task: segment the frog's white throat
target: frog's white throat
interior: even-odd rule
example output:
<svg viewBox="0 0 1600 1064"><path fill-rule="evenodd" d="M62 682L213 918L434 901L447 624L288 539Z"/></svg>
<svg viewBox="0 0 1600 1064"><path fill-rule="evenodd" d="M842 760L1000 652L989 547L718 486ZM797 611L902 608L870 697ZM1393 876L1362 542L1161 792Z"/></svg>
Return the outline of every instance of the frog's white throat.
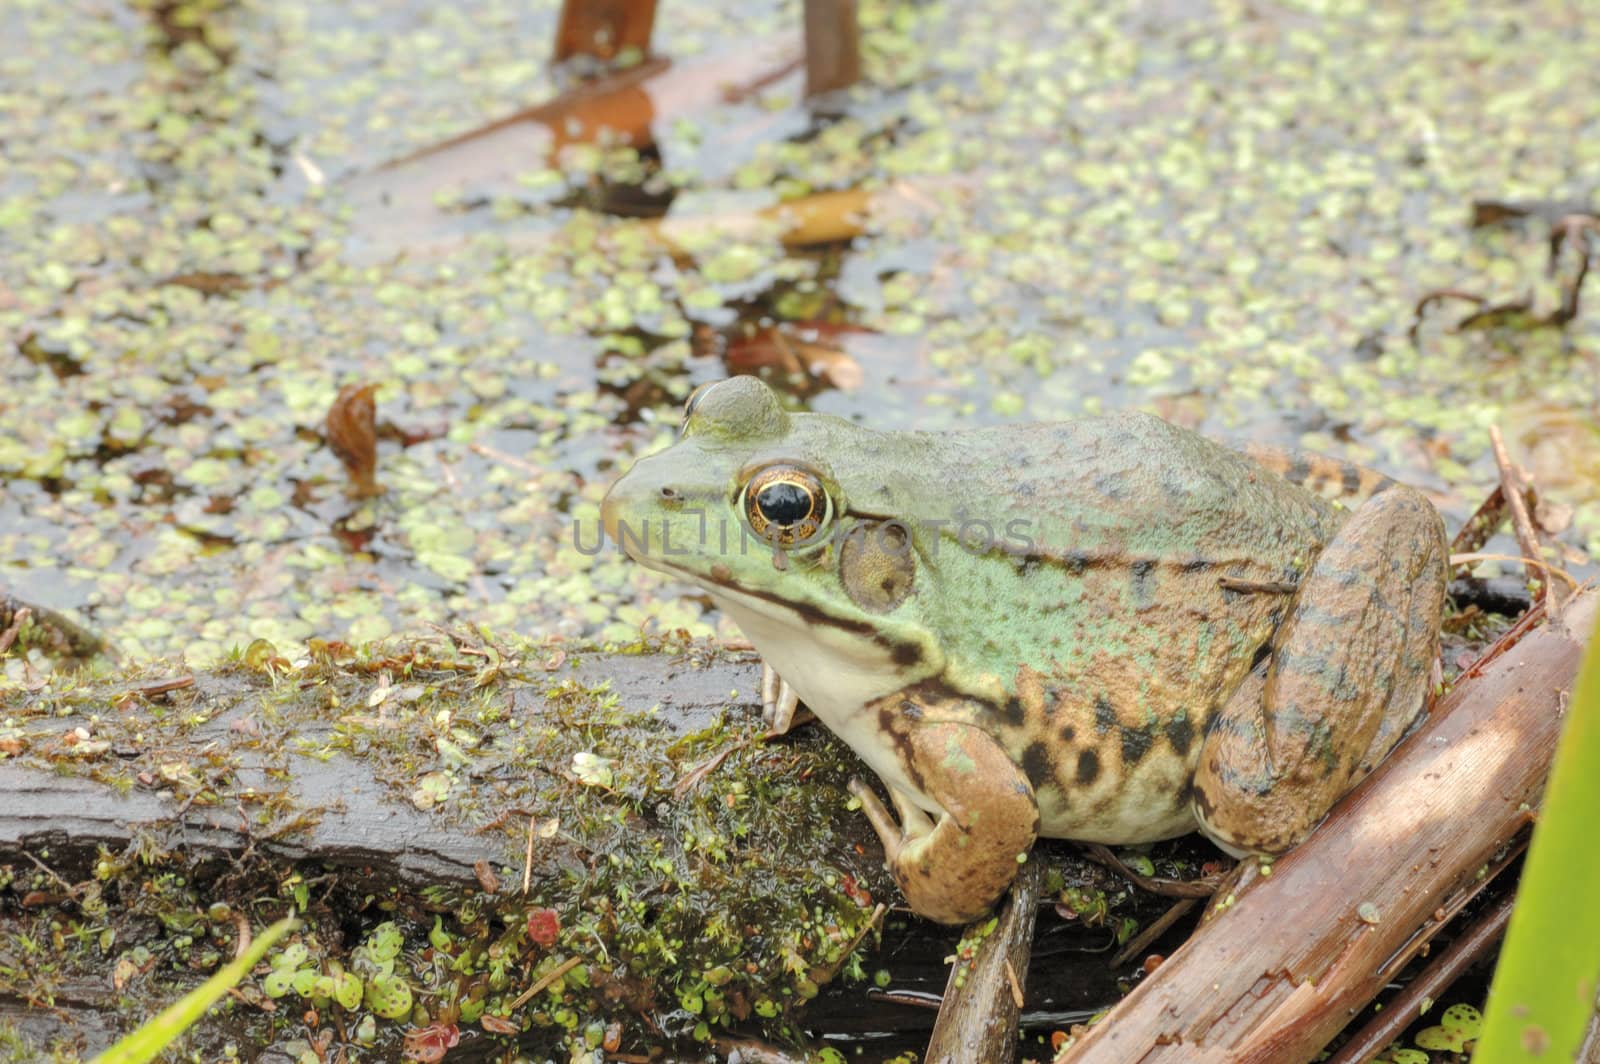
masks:
<svg viewBox="0 0 1600 1064"><path fill-rule="evenodd" d="M863 706L905 686L905 678L885 647L858 632L810 620L799 609L718 587L712 592L714 600L739 626L765 660L790 684L803 701L836 732L843 734L845 722L858 716Z"/></svg>
<svg viewBox="0 0 1600 1064"><path fill-rule="evenodd" d="M859 632L809 620L802 612L782 604L747 596L721 586L710 590L716 603L732 618L770 666L775 669L822 722L861 757L885 782L931 812L938 807L912 785L894 753L895 745L881 737L877 714L863 711L865 706L908 685L904 669L893 661L888 648Z"/></svg>

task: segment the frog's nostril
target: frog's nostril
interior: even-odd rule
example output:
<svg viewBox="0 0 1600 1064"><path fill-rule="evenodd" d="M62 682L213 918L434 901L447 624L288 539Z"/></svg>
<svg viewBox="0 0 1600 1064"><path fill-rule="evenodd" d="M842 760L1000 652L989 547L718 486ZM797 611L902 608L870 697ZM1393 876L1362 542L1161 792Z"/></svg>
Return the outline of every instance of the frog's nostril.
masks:
<svg viewBox="0 0 1600 1064"><path fill-rule="evenodd" d="M668 486L664 486L659 489L660 497L666 501L675 501L679 499L679 493L675 488Z"/></svg>

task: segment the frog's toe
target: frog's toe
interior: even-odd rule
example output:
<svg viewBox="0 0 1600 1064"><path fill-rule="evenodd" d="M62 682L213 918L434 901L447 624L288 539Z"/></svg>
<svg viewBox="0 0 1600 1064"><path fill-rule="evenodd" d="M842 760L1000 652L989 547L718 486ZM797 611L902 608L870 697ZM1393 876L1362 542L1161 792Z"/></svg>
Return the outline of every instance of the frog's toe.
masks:
<svg viewBox="0 0 1600 1064"><path fill-rule="evenodd" d="M909 840L919 838L932 832L935 826L933 819L908 795L897 789L891 789L891 796L900 819L902 838Z"/></svg>
<svg viewBox="0 0 1600 1064"><path fill-rule="evenodd" d="M849 792L860 804L864 814L880 839L888 859L892 862L900 847L903 837L899 827L892 815L867 783L858 777L852 777L847 784Z"/></svg>
<svg viewBox="0 0 1600 1064"><path fill-rule="evenodd" d="M799 701L797 693L770 665L763 662L762 671L762 690L763 720L771 734L782 735L790 729Z"/></svg>

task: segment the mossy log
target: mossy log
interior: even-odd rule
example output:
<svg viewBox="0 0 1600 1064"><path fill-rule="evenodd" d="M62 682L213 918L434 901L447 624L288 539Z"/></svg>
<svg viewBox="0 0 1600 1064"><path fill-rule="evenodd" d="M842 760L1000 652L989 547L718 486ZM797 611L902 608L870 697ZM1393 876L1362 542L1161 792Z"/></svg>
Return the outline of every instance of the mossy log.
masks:
<svg viewBox="0 0 1600 1064"><path fill-rule="evenodd" d="M606 654L532 644L511 648L463 637L382 650L318 645L311 660L290 664L259 645L225 669L189 672L159 665L50 676L37 685L0 688L0 1062L9 1036L26 1041L25 1060L59 1042L70 1052L94 1051L176 997L233 953L242 931L296 910L305 919L299 974L354 968L381 933L407 944L397 963L417 1003L405 1016L382 1015L365 1053L355 1035L374 1011L292 994L274 1000L265 968L194 1032L186 1046L213 1060L228 1042L303 1053L309 1014L357 1059L392 1059L422 1031L464 1031L506 1051L561 1052L596 1036L636 1053L693 1047L727 1029L804 1045L810 1031L904 1031L907 1046L925 1040L932 1012L867 997L866 964L893 966L893 989L932 998L943 982L954 933L874 908L899 904L875 839L844 788L860 764L821 727L770 740L761 735L755 657L674 644ZM1098 867L1062 860L1056 849L1052 876L1075 887L1086 916L1052 931L1058 949L1106 949L1113 931L1159 906ZM1046 1008L1092 1009L1115 999L1115 975L1100 964L1036 982Z"/></svg>
<svg viewBox="0 0 1600 1064"><path fill-rule="evenodd" d="M69 1007L32 1013L74 1051L99 1047L104 1030L129 1028L228 957L242 934L294 909L307 918L305 972L350 965L381 924L393 924L407 945L398 963L417 1005L376 1030L369 1059L398 1059L400 1040L420 1029L481 1027L506 1042L550 1048L616 1021L623 1045L696 1037L746 1018L783 1025L824 983L888 886L843 786L853 767L818 729L768 744L760 740L754 660L700 650L600 655L534 646L513 649L463 637L386 650L318 646L311 661L291 664L261 646L223 670L188 673L161 666L56 675L0 688L0 1002ZM301 1011L250 987L193 1038L207 1060L227 1041L292 1048ZM308 998L343 1043L368 1015ZM571 963L530 1001L518 995Z"/></svg>
<svg viewBox="0 0 1600 1064"><path fill-rule="evenodd" d="M91 867L103 849L118 853L130 846L181 849L187 859L235 859L248 851L283 863L313 860L339 868L360 868L388 883L417 891L435 886L478 886L482 863L522 870L522 847L508 831L480 830L497 813L480 795L463 796L469 807L450 811L448 795L414 795L414 786L449 758L405 748L435 738L436 728L416 736L418 705L439 710L462 695L470 706L481 660L467 669L448 668L421 684L391 683L388 688L411 707L394 713L348 701L352 690L369 698L381 685L382 664L329 663L275 676L240 668L190 674L152 666L112 679L88 679L25 696L0 694L0 707L33 719L8 731L16 755L0 761L0 854L49 849L53 864L77 871ZM551 700L606 699L639 711L664 703L674 710L654 717L673 738L717 726L733 692L754 690L756 668L731 658L691 660L648 654L574 657L550 672L544 690L515 683L505 689L497 717L535 721L545 716ZM555 851L542 847L534 854L533 875L543 875ZM360 732L392 732L400 744L363 741ZM540 762L533 770L560 773L570 766ZM270 818L242 812L245 808L270 810ZM175 679L178 686L149 695Z"/></svg>

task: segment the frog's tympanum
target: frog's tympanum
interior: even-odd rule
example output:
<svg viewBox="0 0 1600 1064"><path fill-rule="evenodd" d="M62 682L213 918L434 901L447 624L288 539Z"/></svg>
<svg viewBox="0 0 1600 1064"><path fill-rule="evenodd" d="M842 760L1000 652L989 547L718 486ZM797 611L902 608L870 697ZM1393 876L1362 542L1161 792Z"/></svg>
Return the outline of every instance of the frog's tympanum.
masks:
<svg viewBox="0 0 1600 1064"><path fill-rule="evenodd" d="M865 786L855 787L912 909L942 923L974 919L1005 891L1037 835L1130 844L1201 830L1229 852L1275 854L1294 846L1394 745L1421 712L1435 667L1447 550L1440 516L1419 492L1331 460L1242 454L1146 414L933 433L875 431L832 416L787 412L765 384L742 376L699 388L686 405L680 441L637 464L608 491L602 510L607 533L638 561L702 587L756 645L769 669L766 712L777 731L786 727L797 696L883 778L899 815L898 823ZM1363 501L1350 510L1322 499L1317 482L1327 480Z"/></svg>

